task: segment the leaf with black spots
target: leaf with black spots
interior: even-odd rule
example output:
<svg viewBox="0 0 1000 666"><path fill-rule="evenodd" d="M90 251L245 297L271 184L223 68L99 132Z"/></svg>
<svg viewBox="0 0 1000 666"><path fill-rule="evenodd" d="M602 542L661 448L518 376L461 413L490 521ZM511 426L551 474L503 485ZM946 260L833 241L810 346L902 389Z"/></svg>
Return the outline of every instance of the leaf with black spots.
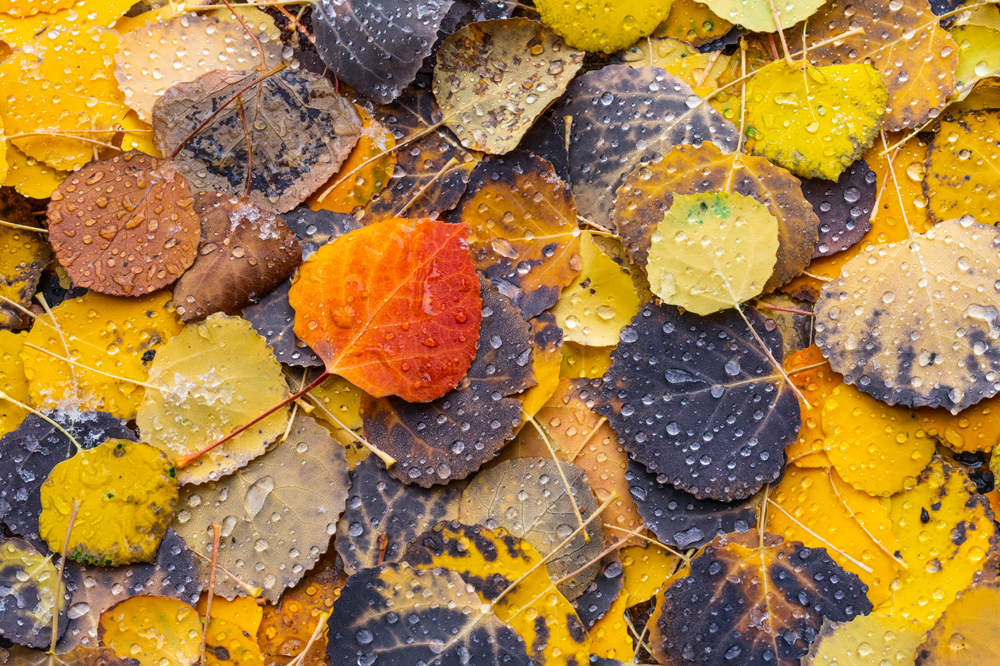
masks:
<svg viewBox="0 0 1000 666"><path fill-rule="evenodd" d="M319 0L312 15L316 41L316 48L323 60L338 79L378 103L387 104L396 99L413 80L435 43L438 30L455 0L429 0L417 4L402 0Z"/></svg>
<svg viewBox="0 0 1000 666"><path fill-rule="evenodd" d="M351 488L346 509L338 524L335 545L344 562L344 570L349 574L384 563L398 562L402 559L404 547L415 537L441 521L457 519L461 489L453 486L427 489L395 481L376 461L375 456L370 456L358 464L350 474Z"/></svg>
<svg viewBox="0 0 1000 666"><path fill-rule="evenodd" d="M41 233L0 225L0 295L24 307L29 306L39 283L43 271L50 261L51 252ZM26 227L36 227L37 225L30 206L25 199L8 187L0 191L0 219ZM30 324L30 319L14 306L4 301L0 301L0 328L23 328Z"/></svg>
<svg viewBox="0 0 1000 666"><path fill-rule="evenodd" d="M380 398L364 397L361 408L364 424L364 436L377 447L398 461L388 471L397 480L426 487L468 477L494 456L513 435L515 427L521 422L521 409L519 400L508 397L534 385L532 366L532 345L529 328L516 308L487 281L481 277L482 319L477 353L467 374L458 387L430 403L411 403L397 397Z"/></svg>
<svg viewBox="0 0 1000 666"><path fill-rule="evenodd" d="M728 501L747 498L766 484L779 479L785 464L783 448L794 440L801 424L798 401L736 311L727 311L704 317L679 312L675 307L647 305L622 332L621 342L612 354L613 364L606 377L597 411L607 417L632 456L669 483L698 497ZM778 364L782 362L783 352L780 332L766 330L762 316L750 307L742 310Z"/></svg>
<svg viewBox="0 0 1000 666"><path fill-rule="evenodd" d="M301 261L302 250L296 236L279 216L268 210L262 210L248 200L213 192L199 194L195 207L201 219L201 239L197 258L176 284L173 291L175 307L182 321L200 319L217 312L237 316L244 306L257 302L291 276Z"/></svg>
<svg viewBox="0 0 1000 666"><path fill-rule="evenodd" d="M42 510L40 488L57 464L71 458L76 452L75 446L61 431L37 415L29 414L18 428L0 438L0 518L10 531L41 547L45 547L38 535L38 520ZM104 412L69 412L56 411L45 414L75 437L83 449L91 449L111 438L138 441L138 437L120 420Z"/></svg>
<svg viewBox="0 0 1000 666"><path fill-rule="evenodd" d="M65 631L65 615L68 605L65 597L57 598L59 583L58 569L51 559L38 552L31 544L20 539L11 538L0 542L0 636L24 646L38 648L48 647L52 641L53 614L59 614L58 631Z"/></svg>
<svg viewBox="0 0 1000 666"><path fill-rule="evenodd" d="M826 618L841 623L872 611L872 605L865 596L865 587L856 576L845 571L831 559L824 549L809 549L796 542L784 542L780 537L751 530L742 535L735 534L718 537L693 561L687 575L677 580L664 591L659 626L662 637L662 648L667 654L708 666L727 665L734 663L797 666Z"/></svg>
<svg viewBox="0 0 1000 666"><path fill-rule="evenodd" d="M353 666L378 663L383 666L411 666L418 663L464 664L468 666L530 666L524 642L507 624L503 623L456 572L439 569L425 570L415 569L406 564L389 564L376 568L364 569L349 578L328 622L328 654L330 666Z"/></svg>
<svg viewBox="0 0 1000 666"><path fill-rule="evenodd" d="M836 182L820 179L801 179L802 193L819 219L819 237L813 250L812 259L831 255L845 250L859 241L871 228L870 218L874 212L878 189L877 177L864 160L858 160L844 172Z"/></svg>
<svg viewBox="0 0 1000 666"><path fill-rule="evenodd" d="M655 534L660 542L681 549L701 547L716 537L733 532L744 533L756 523L758 502L753 497L731 502L722 502L712 499L700 499L659 479L657 475L649 473L641 463L631 460L626 476L630 491L646 528Z"/></svg>
<svg viewBox="0 0 1000 666"><path fill-rule="evenodd" d="M29 649L18 646L14 646L8 653L0 648L0 664L7 666L141 666L139 661L130 657L123 657L116 654L111 647L79 647L69 651L56 654L50 654L46 651Z"/></svg>
<svg viewBox="0 0 1000 666"><path fill-rule="evenodd" d="M328 80L311 72L284 70L257 81L258 72L227 72L216 70L191 81L174 85L155 104L153 114L154 137L161 154L169 155L178 150L173 162L196 190L215 191L238 196L246 193L248 175L251 181L250 200L262 209L283 212L293 209L336 173L360 137L361 120L354 106L338 94ZM206 121L206 126L188 140L189 135ZM244 118L250 135L244 132Z"/></svg>

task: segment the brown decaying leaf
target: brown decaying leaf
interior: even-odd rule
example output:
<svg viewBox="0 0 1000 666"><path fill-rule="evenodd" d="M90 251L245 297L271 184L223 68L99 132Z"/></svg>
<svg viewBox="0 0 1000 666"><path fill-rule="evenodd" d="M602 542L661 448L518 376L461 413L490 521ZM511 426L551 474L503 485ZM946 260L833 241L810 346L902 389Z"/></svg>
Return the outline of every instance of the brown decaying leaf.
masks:
<svg viewBox="0 0 1000 666"><path fill-rule="evenodd" d="M470 247L476 267L506 296L519 308L526 319L535 317L555 304L563 288L573 280L581 267L579 233L576 223L576 209L569 186L558 178L551 163L526 151L519 150L502 157L487 157L472 173L467 190L449 219L470 224Z"/></svg>
<svg viewBox="0 0 1000 666"><path fill-rule="evenodd" d="M762 289L766 292L777 288L802 272L810 261L818 236L819 220L802 193L800 180L781 167L773 165L765 159L735 152L725 153L713 144L704 143L697 147L684 145L674 147L666 156L637 167L626 176L615 197L614 222L631 257L639 265L646 265L651 236L672 205L674 196L710 192L728 192L750 197L764 206L778 220L779 244L775 271Z"/></svg>
<svg viewBox="0 0 1000 666"><path fill-rule="evenodd" d="M174 85L155 104L153 116L154 137L158 148L164 156L178 151L174 161L179 171L186 175L196 189L243 196L246 191L248 175L251 180L250 200L262 209L286 212L302 202L317 188L337 172L361 135L361 120L353 105L337 93L329 80L310 72L283 70L258 81L258 71L231 72L213 71L193 81ZM205 121L208 125L188 140L189 135ZM233 101L223 108L224 103L235 97Z"/></svg>
<svg viewBox="0 0 1000 666"><path fill-rule="evenodd" d="M174 287L175 307L182 322L201 318L217 312L238 316L243 307L256 302L290 277L301 261L301 247L296 237L281 218L270 211L262 210L248 200L214 192L198 194L196 210L201 220L201 241L196 260Z"/></svg>
<svg viewBox="0 0 1000 666"><path fill-rule="evenodd" d="M188 181L170 163L150 157L138 151L132 151L101 162L94 162L67 178L53 193L48 209L50 239L57 258L73 279L75 285L118 296L135 296L154 291L175 282L195 260L200 227Z"/></svg>
<svg viewBox="0 0 1000 666"><path fill-rule="evenodd" d="M241 316L249 322L257 332L265 338L280 363L298 367L319 367L324 365L323 361L303 342L294 333L294 311L289 302L290 279L274 289L258 302L243 309Z"/></svg>

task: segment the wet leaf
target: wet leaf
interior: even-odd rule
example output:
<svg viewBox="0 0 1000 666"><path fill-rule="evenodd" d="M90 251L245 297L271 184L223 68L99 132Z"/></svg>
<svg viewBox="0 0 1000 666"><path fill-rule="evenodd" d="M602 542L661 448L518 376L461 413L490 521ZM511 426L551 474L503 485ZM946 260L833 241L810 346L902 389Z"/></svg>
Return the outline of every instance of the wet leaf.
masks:
<svg viewBox="0 0 1000 666"><path fill-rule="evenodd" d="M764 485L778 479L784 467L783 448L794 439L801 423L797 398L784 383L737 312L725 312L705 317L679 312L674 307L646 305L622 333L622 342L612 354L614 363L606 378L596 411L606 416L633 457L677 488L699 497L728 501L749 497ZM761 315L749 307L743 311L778 363L783 357L780 332L766 330Z"/></svg>
<svg viewBox="0 0 1000 666"><path fill-rule="evenodd" d="M925 641L918 647L916 662L919 666L930 666L965 663L972 664L985 664L996 658L997 615L1000 608L1000 583L994 582L970 587L953 603L948 607L943 616L929 632Z"/></svg>
<svg viewBox="0 0 1000 666"><path fill-rule="evenodd" d="M809 654L802 658L802 666L836 666L847 663L863 666L910 666L913 662L915 649L923 639L923 632L914 630L897 618L873 614L865 616L859 616L847 623L838 623L825 620L816 640L810 647Z"/></svg>
<svg viewBox="0 0 1000 666"><path fill-rule="evenodd" d="M776 22L775 13L781 27L787 29L813 15L823 4L822 0L803 0L781 4L771 3L767 0L706 0L706 5L717 15L750 31L774 33L780 28Z"/></svg>
<svg viewBox="0 0 1000 666"><path fill-rule="evenodd" d="M221 619L237 627L249 635L256 636L263 616L263 611L254 598L247 596L239 596L232 600L213 596L211 615L212 619ZM196 605L196 609L203 618L207 616L207 595L203 595Z"/></svg>
<svg viewBox="0 0 1000 666"><path fill-rule="evenodd" d="M590 346L608 346L616 343L621 330L638 310L640 302L628 270L619 265L598 247L589 233L585 233L580 237L579 272L552 309L558 324L563 330L564 340Z"/></svg>
<svg viewBox="0 0 1000 666"><path fill-rule="evenodd" d="M123 419L134 419L145 389L134 382L145 382L151 362L160 347L180 331L180 325L173 311L169 308L170 294L163 292L132 299L118 298L90 292L83 296L65 301L51 309L53 316L38 317L21 352L32 404L43 409L74 409L107 411ZM75 364L56 359L53 354L64 359L71 358ZM84 368L93 368L104 375ZM34 345L45 352L26 345Z"/></svg>
<svg viewBox="0 0 1000 666"><path fill-rule="evenodd" d="M891 586L902 566L892 555L898 550L898 542L892 528L887 507L877 498L851 487L834 470L806 469L790 465L780 483L770 490L767 529L789 541L798 541L811 548L826 548L830 557L846 570L856 575L867 587L867 598L876 606L892 596ZM870 570L865 571L859 563Z"/></svg>
<svg viewBox="0 0 1000 666"><path fill-rule="evenodd" d="M79 452L71 458L56 465L39 491L42 509L39 519L39 534L54 552L66 552L68 557L79 562L107 566L152 561L168 526L173 518L178 496L178 486L174 468L163 452L147 444L120 439L109 439L96 447ZM79 502L79 508L70 536L67 540L73 508Z"/></svg>
<svg viewBox="0 0 1000 666"><path fill-rule="evenodd" d="M137 296L155 291L176 281L196 259L200 224L188 182L170 163L152 158L138 151L132 151L105 161L92 163L69 177L53 192L48 211L50 238L57 258L73 279L76 285L114 296Z"/></svg>
<svg viewBox="0 0 1000 666"><path fill-rule="evenodd" d="M581 266L579 232L576 225L576 210L569 187L557 176L550 162L527 152L519 150L504 157L487 157L472 173L468 188L449 219L469 224L470 246L476 268L519 308L526 319L535 317L555 303L563 289L573 280Z"/></svg>
<svg viewBox="0 0 1000 666"><path fill-rule="evenodd" d="M573 192L580 216L605 226L610 222L614 193L631 170L642 161L665 155L677 144L696 145L709 141L728 153L737 145L737 130L706 102L698 97L687 84L660 68L648 67L633 69L626 65L614 65L579 76L567 89L566 101L557 109L557 115L573 116L568 151Z"/></svg>
<svg viewBox="0 0 1000 666"><path fill-rule="evenodd" d="M832 466L825 450L826 443L822 412L825 400L834 389L842 384L842 377L833 372L823 357L818 347L812 345L786 357L785 368L791 380L802 393L808 402L808 406L799 400L802 424L797 440L786 448L785 453L789 463L794 463L800 467L828 467Z"/></svg>
<svg viewBox="0 0 1000 666"><path fill-rule="evenodd" d="M799 180L783 169L773 165L763 158L745 155L738 152L724 153L711 143L698 146L676 146L666 156L629 172L616 194L614 220L625 247L633 261L641 265L646 265L652 235L672 207L675 195L688 195L710 192L726 192L750 197L767 208L767 212L777 220L778 246L774 271L766 280L763 291L769 291L783 284L803 270L809 262L816 238L818 220L801 192Z"/></svg>
<svg viewBox="0 0 1000 666"><path fill-rule="evenodd" d="M558 469L554 460L539 458L519 458L497 464L474 477L463 493L460 515L462 523L483 525L490 529L504 528L511 534L528 542L544 556L548 555L577 529L582 519L591 516L598 507L584 471L572 463L561 462ZM583 571L558 586L559 591L569 599L574 599L585 591L598 572L597 557L602 551L603 530L599 521L593 521L584 528L589 540L580 532L545 563L551 580L558 580L585 567ZM561 481L560 468L568 483L568 487Z"/></svg>
<svg viewBox="0 0 1000 666"><path fill-rule="evenodd" d="M722 502L712 499L700 499L659 479L656 474L650 474L641 463L629 461L626 477L630 493L635 502L644 525L661 543L681 549L701 547L716 537L732 532L744 533L756 523L759 502L752 498L730 502Z"/></svg>
<svg viewBox="0 0 1000 666"><path fill-rule="evenodd" d="M758 70L747 85L746 135L754 140L752 151L802 177L835 180L873 143L885 115L886 85L879 73L869 65L845 65L814 67L804 64L792 66L783 61L777 61Z"/></svg>
<svg viewBox="0 0 1000 666"><path fill-rule="evenodd" d="M176 84L160 97L154 109L153 124L157 146L165 156L178 150L174 164L196 189L242 196L246 192L248 174L251 178L250 200L262 209L286 212L299 204L336 173L361 136L361 121L355 108L336 92L328 80L312 72L283 70L255 84L258 71L228 72L215 70L190 82ZM189 135L205 121L207 126L185 143ZM240 118L241 108L249 131L249 139ZM234 97L239 98L223 108L223 103ZM247 141L252 145L252 152L248 152Z"/></svg>
<svg viewBox="0 0 1000 666"><path fill-rule="evenodd" d="M797 542L783 542L780 537L751 530L745 534L717 537L691 564L690 572L666 589L663 600L663 611L658 624L663 636L663 651L687 659L697 658L705 665L725 664L738 657L745 663L772 663L784 666L797 665L825 618L843 622L868 613L873 606L865 597L865 586L852 574L841 569L822 548L810 549Z"/></svg>
<svg viewBox="0 0 1000 666"><path fill-rule="evenodd" d="M283 590L297 583L309 568L318 561L336 530L336 520L344 508L348 495L347 463L343 446L308 416L298 416L289 437L261 457L231 474L204 486L188 486L182 489L177 517L173 526L193 550L211 561L212 549L211 523L219 525L222 536L218 557L219 566L247 586L262 588L262 595L275 604ZM245 589L229 576L218 576L214 592L230 600ZM201 580L207 581L209 567L205 565Z"/></svg>
<svg viewBox="0 0 1000 666"><path fill-rule="evenodd" d="M617 549L602 558L597 576L584 593L571 603L576 610L582 624L590 631L597 622L604 618L622 593L624 582L622 565Z"/></svg>
<svg viewBox="0 0 1000 666"><path fill-rule="evenodd" d="M57 646L57 650L62 651L78 646L94 647L98 646L98 625L101 614L127 598L139 595L172 597L193 605L197 602L201 589L198 566L195 554L189 550L183 539L172 529L168 528L158 548L154 563L140 563L112 568L100 567L67 562L65 588L71 595L68 619L65 632Z"/></svg>
<svg viewBox="0 0 1000 666"><path fill-rule="evenodd" d="M627 605L629 601L628 594L623 591L614 599L610 608L604 616L591 627L588 633L592 642L591 666L624 666L625 662L617 660L616 658L625 659L634 655L634 643L625 617L628 613Z"/></svg>
<svg viewBox="0 0 1000 666"><path fill-rule="evenodd" d="M52 641L52 622L54 614L59 613L59 630L65 630L65 615L68 605L65 599L57 599L58 569L51 559L41 554L27 541L11 538L0 542L0 605L3 609L0 619L0 636L24 646L38 648L48 648Z"/></svg>
<svg viewBox="0 0 1000 666"><path fill-rule="evenodd" d="M346 2L319 0L313 16L313 25L316 35L316 48L323 60L338 79L377 103L386 104L395 100L414 79L424 59L430 54L442 21L453 4L453 0L429 0L418 7L402 0L375 2L371 0L350 0ZM369 24L375 20L378 15L377 27Z"/></svg>
<svg viewBox="0 0 1000 666"><path fill-rule="evenodd" d="M878 191L877 176L861 158L847 169L836 183L820 179L802 179L802 192L819 219L819 237L813 251L812 259L844 251L859 241L872 227L870 219L873 214Z"/></svg>
<svg viewBox="0 0 1000 666"><path fill-rule="evenodd" d="M966 99L980 81L997 77L1000 73L1000 52L997 48L998 29L1000 24L993 22L991 27L980 25L961 25L949 31L959 47L958 63L954 71L956 88L955 97L959 100Z"/></svg>
<svg viewBox="0 0 1000 666"><path fill-rule="evenodd" d="M888 496L913 486L916 478L931 460L935 450L935 443L924 431L909 409L885 405L848 384L842 384L829 392L822 405L822 426L825 437L824 450L838 473L848 484L873 496Z"/></svg>
<svg viewBox="0 0 1000 666"><path fill-rule="evenodd" d="M51 252L41 233L4 226L0 226L0 295L24 307L29 306L42 272L51 259ZM0 192L0 220L31 227L37 226L30 207L24 199L6 189ZM31 322L20 310L4 301L0 301L0 328L24 328Z"/></svg>
<svg viewBox="0 0 1000 666"><path fill-rule="evenodd" d="M406 544L441 521L457 519L461 489L454 486L428 489L397 482L371 456L359 463L351 473L351 489L346 509L337 526L336 549L343 559L345 572L349 575L365 568L401 561Z"/></svg>
<svg viewBox="0 0 1000 666"><path fill-rule="evenodd" d="M560 372L562 361L563 332L553 313L543 313L529 322L531 339L533 343L532 358L532 372L537 383L517 396L521 403L521 408L526 416L535 416L554 394L559 386ZM3 342L3 336L0 334L0 346Z"/></svg>
<svg viewBox="0 0 1000 666"><path fill-rule="evenodd" d="M264 337L279 362L287 365L301 367L316 367L324 365L322 360L304 343L294 335L294 327L295 313L289 302L290 279L277 287L265 296L257 303L245 307L242 312L242 317L251 323L255 331Z"/></svg>
<svg viewBox="0 0 1000 666"><path fill-rule="evenodd" d="M483 604L476 591L455 572L440 569L420 570L405 564L388 564L378 568L364 569L348 579L329 621L329 643L327 651L331 666L355 666L359 660L399 665L438 661L449 664L463 661L473 666L527 666L532 663L525 651L525 642L487 606Z"/></svg>
<svg viewBox="0 0 1000 666"><path fill-rule="evenodd" d="M20 195L37 199L47 199L51 194L67 176L68 172L53 169L44 163L26 155L16 148L8 141L6 145L6 159L9 166L3 185L14 188Z"/></svg>
<svg viewBox="0 0 1000 666"><path fill-rule="evenodd" d="M21 49L0 64L0 84L9 92L0 99L0 115L5 133L19 150L55 169L72 171L80 168L94 157L94 142L109 142L128 110L112 74L112 56L117 50L121 38L116 32L99 28L60 31L55 29L53 18L38 14L40 27L31 38L31 49ZM89 14L85 7L75 6L67 12ZM11 42L3 27L4 21L0 20L0 38ZM106 5L128 4L115 1ZM91 5L102 4L89 0Z"/></svg>
<svg viewBox="0 0 1000 666"><path fill-rule="evenodd" d="M119 657L110 647L97 647L93 648L79 647L64 653L51 655L41 650L30 650L16 645L3 660L5 655L0 654L0 664L12 666L140 666L140 661L128 657Z"/></svg>
<svg viewBox="0 0 1000 666"><path fill-rule="evenodd" d="M616 347L590 347L578 344L567 340L562 347L562 362L560 372L562 377L597 379L602 378L612 364L611 354Z"/></svg>
<svg viewBox="0 0 1000 666"><path fill-rule="evenodd" d="M171 18L165 22L149 22L124 36L115 56L115 77L124 96L124 103L137 112L140 119L148 123L152 123L154 103L175 83L194 81L202 75L214 70L237 71L250 70L260 65L262 59L254 41L255 37L262 42L264 63L269 70L281 62L281 44L260 36L248 34L236 20L223 20L218 17L185 14Z"/></svg>
<svg viewBox="0 0 1000 666"><path fill-rule="evenodd" d="M202 630L202 623L196 610L184 602L167 597L151 596L136 596L121 602L111 609L101 614L100 626L102 642L112 648L119 656L137 659L142 666L191 666L198 662Z"/></svg>
<svg viewBox="0 0 1000 666"><path fill-rule="evenodd" d="M321 246L362 227L351 215L322 210L313 211L305 207L300 207L282 215L282 219L296 235L300 242L303 260L309 259Z"/></svg>
<svg viewBox="0 0 1000 666"><path fill-rule="evenodd" d="M262 662L262 656L253 636L236 625L223 619L212 617L207 623L205 653L205 666L259 666Z"/></svg>
<svg viewBox="0 0 1000 666"><path fill-rule="evenodd" d="M668 0L654 0L647 2L640 0L586 0L572 5L554 0L539 0L535 3L543 22L564 38L571 46L588 51L601 51L608 53L619 50L652 33L659 23L664 20L669 12L671 4Z"/></svg>
<svg viewBox="0 0 1000 666"><path fill-rule="evenodd" d="M27 403L29 399L27 378L24 373L20 352L27 336L25 332L17 333L10 331L0 330L0 391L14 400L21 403ZM0 436L12 431L20 425L29 412L10 400L0 400Z"/></svg>
<svg viewBox="0 0 1000 666"><path fill-rule="evenodd" d="M406 548L405 561L416 568L433 571L438 567L458 572L464 581L473 587L484 602L494 602L493 611L498 619L506 623L524 640L533 662L554 666L583 663L589 656L589 644L584 628L568 600L554 586L544 565L540 566L542 558L538 551L527 541L510 534L504 529L491 529L448 521L420 535Z"/></svg>
<svg viewBox="0 0 1000 666"><path fill-rule="evenodd" d="M914 414L922 427L930 436L934 437L956 452L990 452L1000 441L1000 420L993 416L1000 404L1000 398L996 396L984 400L954 415L942 408L922 408L915 410Z"/></svg>
<svg viewBox="0 0 1000 666"><path fill-rule="evenodd" d="M38 535L38 522L42 509L39 490L56 465L71 458L76 452L75 446L61 431L37 415L29 414L18 428L4 435L0 441L0 519L11 532L28 540L37 546L44 546ZM56 411L46 415L75 437L84 449L90 449L110 438L136 440L135 434L127 428L124 422L106 413L98 412Z"/></svg>
<svg viewBox="0 0 1000 666"><path fill-rule="evenodd" d="M479 333L481 299L465 236L468 227L425 220L396 219L370 225L324 246L300 269L290 291L290 301L296 312L295 333L325 361L327 370L342 376L374 396L397 395L407 401L430 401L442 396L457 385L471 365Z"/></svg>
<svg viewBox="0 0 1000 666"><path fill-rule="evenodd" d="M930 214L935 222L970 215L979 223L993 225L1000 221L1000 207L993 201L995 194L991 181L994 177L1000 128L1000 111L979 111L943 120L930 145L923 184Z"/></svg>
<svg viewBox="0 0 1000 666"><path fill-rule="evenodd" d="M1000 245L1000 234L967 217L942 223L923 234L913 234L911 241L868 247L843 267L840 278L827 284L816 306L816 343L845 380L879 400L910 407L941 406L956 412L996 393L998 386L985 376L1000 370L1000 357L991 341L996 335L997 298L991 273L986 268ZM858 329L852 328L855 322L866 322ZM887 339L900 341L884 347ZM940 285L953 285L944 292ZM857 290L863 280L864 291Z"/></svg>
<svg viewBox="0 0 1000 666"><path fill-rule="evenodd" d="M661 547L652 544L645 547L627 546L620 551L624 572L624 590L628 595L628 605L640 604L652 599L668 579L674 574L680 560L675 556L669 554Z"/></svg>
<svg viewBox="0 0 1000 666"><path fill-rule="evenodd" d="M987 554L996 547L995 527L985 498L975 493L975 487L962 472L939 460L935 460L923 473L914 487L892 497L889 515L899 544L899 555L909 568L901 571L891 599L877 609L878 614L895 616L923 631L930 629L959 593L980 578L981 570L987 563Z"/></svg>
<svg viewBox="0 0 1000 666"><path fill-rule="evenodd" d="M256 302L288 279L301 262L302 249L296 237L282 218L267 210L262 210L248 200L215 193L201 193L196 207L201 219L201 240L197 258L173 288L175 306L182 321L199 319L217 312L238 316L244 306Z"/></svg>
<svg viewBox="0 0 1000 666"><path fill-rule="evenodd" d="M778 247L778 222L761 203L743 195L710 193L687 195L675 194L670 208L652 232L647 267L652 290L667 304L680 306L697 314L706 315L733 307L760 294L774 269Z"/></svg>
<svg viewBox="0 0 1000 666"><path fill-rule="evenodd" d="M280 367L263 338L254 331L247 321L216 313L203 322L189 325L159 350L150 368L149 383L160 388L148 388L135 418L144 441L164 451L174 461L204 448L279 403L287 395L287 386ZM203 483L230 473L264 453L266 446L286 430L287 408L282 408L253 427L197 458L189 465L176 471L180 484Z"/></svg>
<svg viewBox="0 0 1000 666"><path fill-rule="evenodd" d="M133 0L81 0L71 3L66 0L59 0L61 9L54 12L40 12L27 16L0 16L0 39L9 44L21 47L32 42L46 31L73 32L87 31L92 26L110 27L134 4ZM36 0L28 0L34 6Z"/></svg>
<svg viewBox="0 0 1000 666"><path fill-rule="evenodd" d="M940 25L927 0L904 0L895 10L880 0L852 0L849 6L842 0L832 0L809 20L808 55L813 64L826 65L871 63L883 76L889 95L885 121L885 131L896 131L906 128L916 129L929 119L935 117L955 90L954 70L958 62L957 44ZM864 31L845 37L844 33L856 27Z"/></svg>
<svg viewBox="0 0 1000 666"><path fill-rule="evenodd" d="M437 53L433 90L446 124L455 134L464 147L493 154L504 154L516 147L527 130L548 105L562 95L566 86L583 64L584 52L570 50L557 35L540 24L523 18L476 22L464 27L446 37ZM540 9L545 14L544 2Z"/></svg>
<svg viewBox="0 0 1000 666"><path fill-rule="evenodd" d="M361 409L364 419L364 436L398 461L388 471L397 480L426 487L468 477L494 456L514 434L514 430L521 421L521 405L512 395L534 384L531 362L531 341L529 327L509 301L482 278L482 323L476 356L467 374L457 388L429 403L410 403L397 397L376 399L366 395L362 400Z"/></svg>
<svg viewBox="0 0 1000 666"><path fill-rule="evenodd" d="M667 17L657 28L653 35L657 37L668 37L688 42L693 46L698 47L708 44L723 36L733 28L733 24L713 13L707 5L695 0L674 0L671 4L670 11Z"/></svg>

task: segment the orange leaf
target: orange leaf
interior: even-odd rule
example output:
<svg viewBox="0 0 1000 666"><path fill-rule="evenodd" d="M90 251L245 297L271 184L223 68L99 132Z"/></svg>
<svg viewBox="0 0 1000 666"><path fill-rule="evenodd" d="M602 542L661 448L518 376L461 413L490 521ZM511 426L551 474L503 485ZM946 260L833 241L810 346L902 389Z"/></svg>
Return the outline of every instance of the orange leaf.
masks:
<svg viewBox="0 0 1000 666"><path fill-rule="evenodd" d="M468 225L448 224L427 219L411 220L396 218L373 224L324 245L301 267L288 296L296 314L295 333L324 360L328 371L342 376L375 397L397 395L410 402L427 402L443 396L465 376L475 355L482 315L479 285L467 244Z"/></svg>
<svg viewBox="0 0 1000 666"><path fill-rule="evenodd" d="M790 355L786 360L785 367L793 384L799 389L809 402L808 409L800 398L802 425L796 442L786 447L786 458L800 467L830 467L831 463L825 452L825 434L822 423L822 412L823 402L833 389L842 383L842 376L834 372L826 362L817 346L813 345ZM815 365L819 367L792 372Z"/></svg>

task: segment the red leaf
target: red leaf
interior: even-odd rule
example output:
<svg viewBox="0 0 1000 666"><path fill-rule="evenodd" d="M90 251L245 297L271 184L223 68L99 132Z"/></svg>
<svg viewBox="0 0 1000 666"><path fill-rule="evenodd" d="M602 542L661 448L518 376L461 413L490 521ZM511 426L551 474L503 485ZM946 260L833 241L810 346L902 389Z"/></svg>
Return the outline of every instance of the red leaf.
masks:
<svg viewBox="0 0 1000 666"><path fill-rule="evenodd" d="M472 363L480 330L482 301L467 242L468 228L466 224L447 224L427 219L411 220L397 218L382 221L346 235L320 248L298 271L288 298L296 312L295 333L325 361L328 371L341 375L375 397L397 395L410 402L427 402L442 396L461 381Z"/></svg>

